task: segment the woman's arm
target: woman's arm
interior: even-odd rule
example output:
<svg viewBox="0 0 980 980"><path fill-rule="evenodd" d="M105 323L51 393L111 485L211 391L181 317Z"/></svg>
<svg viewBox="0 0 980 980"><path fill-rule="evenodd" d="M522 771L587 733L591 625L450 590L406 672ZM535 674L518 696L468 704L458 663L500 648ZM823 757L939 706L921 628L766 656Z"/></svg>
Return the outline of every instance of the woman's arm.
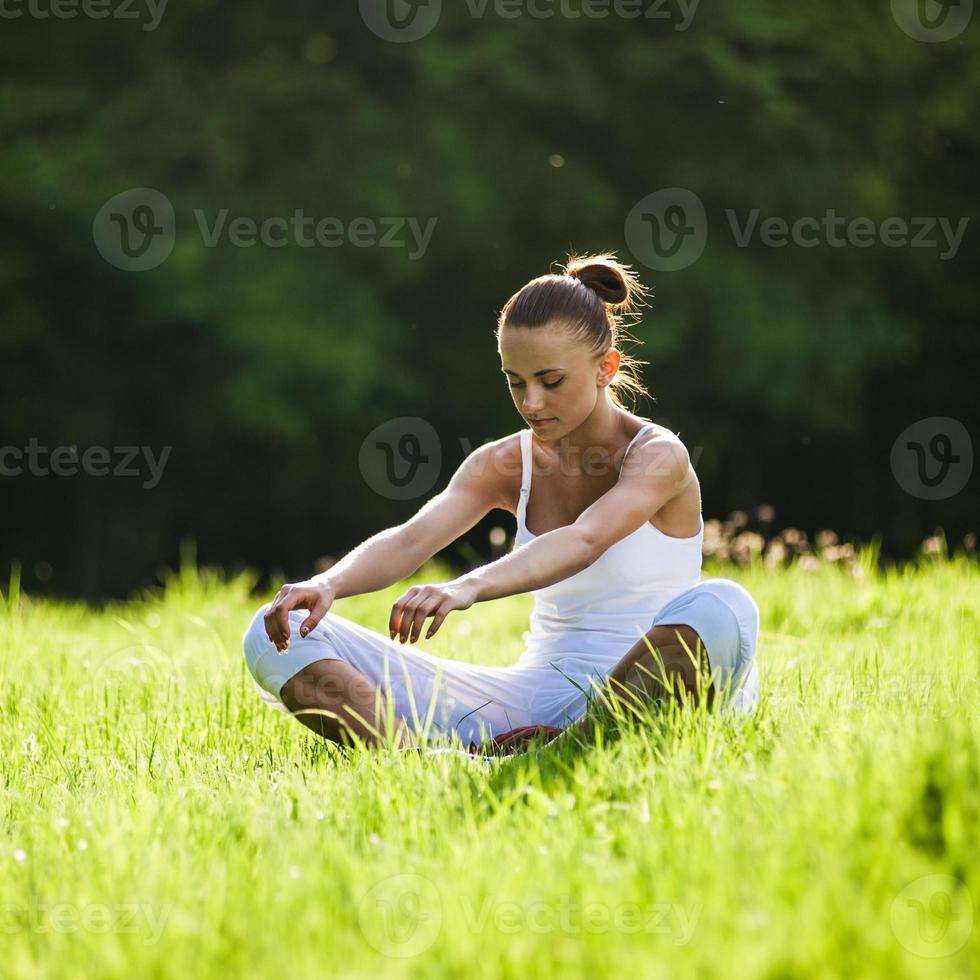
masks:
<svg viewBox="0 0 980 980"><path fill-rule="evenodd" d="M310 579L310 584L321 584L329 587L335 599L369 593L387 588L414 573L430 556L412 546L404 524L377 533L363 542L327 570Z"/></svg>
<svg viewBox="0 0 980 980"><path fill-rule="evenodd" d="M503 458L504 439L478 448L465 459L445 489L425 504L416 515L404 524L375 535L314 580L330 584L337 598L377 591L400 581L415 572L420 566L477 524L484 516L496 507L506 507L508 492L508 471Z"/></svg>
<svg viewBox="0 0 980 980"><path fill-rule="evenodd" d="M379 591L406 578L443 548L472 527L495 506L506 507L508 496L508 469L501 455L507 450L503 440L480 447L467 457L445 490L427 503L410 521L372 536L327 570L304 582L285 584L266 614L266 630L281 651L287 648L289 640L288 612L297 608L311 609L311 613L301 626L300 633L304 637L317 625L336 599Z"/></svg>
<svg viewBox="0 0 980 980"><path fill-rule="evenodd" d="M554 584L582 571L595 560L596 555L580 525L571 524L543 534L497 560L465 574L458 580L473 587L474 601L485 601L531 591Z"/></svg>
<svg viewBox="0 0 980 980"><path fill-rule="evenodd" d="M425 621L432 616L432 622L425 638L433 636L451 611L468 609L474 602L503 597L544 587L575 574L591 563L595 550L586 543L580 525L569 525L544 534L501 559L472 571L449 582L414 586L394 603L389 620L389 629L392 639L398 634L401 642L415 643L421 637Z"/></svg>

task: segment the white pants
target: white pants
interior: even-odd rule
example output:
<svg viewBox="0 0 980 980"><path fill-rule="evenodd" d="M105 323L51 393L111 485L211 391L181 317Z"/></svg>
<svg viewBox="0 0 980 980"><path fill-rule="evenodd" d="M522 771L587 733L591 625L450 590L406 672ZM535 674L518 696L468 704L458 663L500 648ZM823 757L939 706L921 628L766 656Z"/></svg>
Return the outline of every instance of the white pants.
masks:
<svg viewBox="0 0 980 980"><path fill-rule="evenodd" d="M581 717L607 677L632 644L602 656L564 656L544 665L482 666L438 657L392 639L330 611L304 639L298 629L309 614L303 609L289 612L290 637L288 650L281 655L265 633L264 618L268 604L257 610L243 637L244 656L260 697L273 708L288 714L279 694L284 683L308 665L323 658L344 661L381 688L398 718L405 719L413 730L421 730L431 713L428 730L431 739L457 736L464 744L479 743L511 729L532 724L566 727ZM758 672L754 657L758 631L758 610L746 591L725 579L707 579L665 605L653 623L690 625L702 638L717 679L728 683L735 695L728 705L738 710L754 710L759 696Z"/></svg>

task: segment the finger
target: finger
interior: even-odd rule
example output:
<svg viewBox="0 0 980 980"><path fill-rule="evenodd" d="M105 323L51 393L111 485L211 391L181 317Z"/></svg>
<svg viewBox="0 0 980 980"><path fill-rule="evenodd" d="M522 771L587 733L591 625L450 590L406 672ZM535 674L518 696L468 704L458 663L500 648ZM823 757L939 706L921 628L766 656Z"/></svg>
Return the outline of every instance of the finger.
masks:
<svg viewBox="0 0 980 980"><path fill-rule="evenodd" d="M278 619L277 611L274 602L265 614L264 619L265 630L270 641L279 649L283 640L281 628Z"/></svg>
<svg viewBox="0 0 980 980"><path fill-rule="evenodd" d="M438 608L443 600L441 596L434 596L425 601L420 602L413 616L409 636L410 643L414 643L418 641L425 626L425 622Z"/></svg>
<svg viewBox="0 0 980 980"><path fill-rule="evenodd" d="M285 595L277 599L273 605L276 622L279 628L282 638L287 642L290 634L288 619L288 613L292 607L291 597L288 591Z"/></svg>
<svg viewBox="0 0 980 980"><path fill-rule="evenodd" d="M409 626L408 635L408 643L416 643L425 625L425 621L429 614L423 605L416 608Z"/></svg>
<svg viewBox="0 0 980 980"><path fill-rule="evenodd" d="M290 630L288 620L288 610L277 610L276 623L278 631L277 642L277 647L281 652L285 651L288 647L290 636Z"/></svg>
<svg viewBox="0 0 980 980"><path fill-rule="evenodd" d="M432 637L440 627L448 614L448 611L443 611L441 607L435 613L426 635L426 640Z"/></svg>
<svg viewBox="0 0 980 980"><path fill-rule="evenodd" d="M281 602L289 594L289 584L284 584L277 593L266 615L267 632L273 642L281 641L283 635L282 624L279 617L279 611Z"/></svg>
<svg viewBox="0 0 980 980"><path fill-rule="evenodd" d="M404 608L399 624L398 631L398 636L399 642L404 643L408 640L412 626L415 606L411 605Z"/></svg>
<svg viewBox="0 0 980 980"><path fill-rule="evenodd" d="M321 600L318 600L307 619L300 625L300 635L305 638L318 624L327 611L327 604Z"/></svg>
<svg viewBox="0 0 980 980"><path fill-rule="evenodd" d="M399 642L403 643L407 642L412 628L415 612L418 602L418 598L412 598L403 602L401 614L396 629Z"/></svg>
<svg viewBox="0 0 980 980"><path fill-rule="evenodd" d="M389 632L392 639L399 630L408 604L413 592L411 589L394 602L389 621Z"/></svg>

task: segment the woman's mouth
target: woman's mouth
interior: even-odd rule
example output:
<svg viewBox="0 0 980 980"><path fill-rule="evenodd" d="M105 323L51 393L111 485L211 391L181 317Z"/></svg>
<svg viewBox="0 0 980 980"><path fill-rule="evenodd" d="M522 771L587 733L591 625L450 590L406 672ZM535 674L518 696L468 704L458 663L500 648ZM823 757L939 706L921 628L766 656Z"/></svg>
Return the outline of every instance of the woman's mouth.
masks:
<svg viewBox="0 0 980 980"><path fill-rule="evenodd" d="M547 419L529 420L531 424L537 427L541 427L546 426L557 420L554 418Z"/></svg>

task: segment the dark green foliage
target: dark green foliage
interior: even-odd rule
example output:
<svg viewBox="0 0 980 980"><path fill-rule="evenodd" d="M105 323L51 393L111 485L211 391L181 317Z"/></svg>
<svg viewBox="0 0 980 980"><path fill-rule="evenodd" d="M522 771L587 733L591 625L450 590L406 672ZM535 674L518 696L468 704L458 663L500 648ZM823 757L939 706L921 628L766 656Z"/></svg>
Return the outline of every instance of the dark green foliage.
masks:
<svg viewBox="0 0 980 980"><path fill-rule="evenodd" d="M341 554L378 529L403 521L425 500L391 501L369 491L357 465L367 432L388 418L416 415L431 421L443 444L440 489L469 449L522 426L501 379L493 334L496 313L511 293L569 251L617 250L655 290L651 308L633 332L655 402L636 405L697 448L706 517L771 502L778 526L831 527L846 536L882 535L885 555L906 556L939 524L955 546L976 524L976 482L952 499L927 504L906 494L892 477L888 454L896 435L918 418L951 415L977 434L976 226L978 24L944 44L915 42L897 27L886 3L798 8L759 0L699 7L686 31L667 20L472 17L466 5L445 3L438 27L414 44L385 43L364 27L356 4L170 4L152 32L131 20L7 18L0 35L5 81L0 108L0 323L2 444L173 446L165 476L153 490L126 479L16 477L0 479L0 559L23 559L26 587L98 595L124 592L176 560L179 539L195 538L201 559L306 577L318 555ZM938 248L737 246L726 212L744 220L756 208L765 217L940 217L971 220L955 257L940 260ZM405 248L205 244L194 211L214 218L307 216L438 219L428 249L413 261ZM631 256L624 237L625 216L645 194L675 185L693 191L705 205L709 232L704 256L683 271L654 272ZM93 245L92 219L114 194L143 185L165 193L177 214L176 247L162 266L126 273L105 262ZM489 526L508 520L496 513L470 535L482 555ZM35 578L37 561L52 565L51 578Z"/></svg>

